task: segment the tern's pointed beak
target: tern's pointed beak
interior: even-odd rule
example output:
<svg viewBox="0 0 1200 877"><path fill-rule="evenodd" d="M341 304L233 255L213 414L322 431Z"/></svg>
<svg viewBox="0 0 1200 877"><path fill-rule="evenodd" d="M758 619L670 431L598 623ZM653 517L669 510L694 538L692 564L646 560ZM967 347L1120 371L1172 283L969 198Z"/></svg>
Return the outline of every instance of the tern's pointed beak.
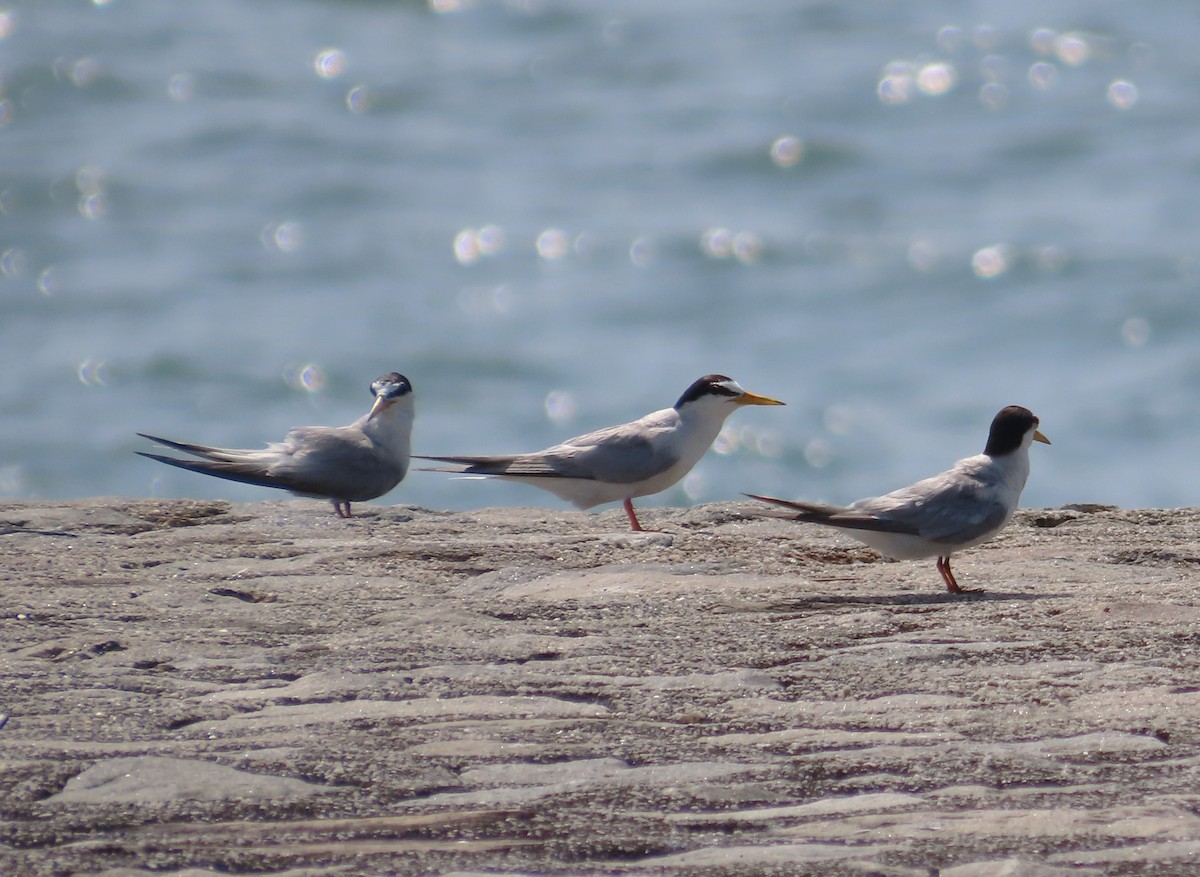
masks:
<svg viewBox="0 0 1200 877"><path fill-rule="evenodd" d="M368 417L373 417L379 413L387 409L390 405L394 403L395 399L381 395L376 398Z"/></svg>
<svg viewBox="0 0 1200 877"><path fill-rule="evenodd" d="M746 392L742 395L736 398L737 405L755 405L766 406L785 405L785 403L769 397L763 396L748 392Z"/></svg>
<svg viewBox="0 0 1200 877"><path fill-rule="evenodd" d="M1044 443L1050 445L1051 443L1049 439L1040 432L1041 431L1036 429L1033 437L1034 441Z"/></svg>

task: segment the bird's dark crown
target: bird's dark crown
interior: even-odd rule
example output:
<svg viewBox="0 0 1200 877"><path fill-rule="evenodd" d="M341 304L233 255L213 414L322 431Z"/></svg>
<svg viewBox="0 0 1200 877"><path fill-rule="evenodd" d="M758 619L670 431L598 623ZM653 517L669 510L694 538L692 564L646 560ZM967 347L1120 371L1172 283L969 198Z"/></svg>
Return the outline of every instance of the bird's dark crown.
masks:
<svg viewBox="0 0 1200 877"><path fill-rule="evenodd" d="M695 401L705 396L714 396L737 397L743 394L737 389L736 381L726 376L717 374L710 374L698 379L689 386L674 405L677 410L689 402Z"/></svg>
<svg viewBox="0 0 1200 877"><path fill-rule="evenodd" d="M377 396L382 392L386 391L386 396L390 398L397 398L413 391L412 385L406 377L396 371L379 376L370 386L372 395Z"/></svg>
<svg viewBox="0 0 1200 877"><path fill-rule="evenodd" d="M1014 404L1000 410L992 421L984 454L994 457L1006 455L1020 448L1027 434L1038 427L1039 419L1028 409Z"/></svg>

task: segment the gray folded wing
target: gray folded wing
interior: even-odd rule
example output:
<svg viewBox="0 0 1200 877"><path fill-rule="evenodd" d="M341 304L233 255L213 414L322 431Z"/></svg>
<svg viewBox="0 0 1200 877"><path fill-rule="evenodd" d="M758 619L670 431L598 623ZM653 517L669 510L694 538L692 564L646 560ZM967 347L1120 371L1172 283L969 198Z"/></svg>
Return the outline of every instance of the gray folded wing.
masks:
<svg viewBox="0 0 1200 877"><path fill-rule="evenodd" d="M908 528L896 532L912 532L929 541L951 545L968 543L984 537L1003 525L1012 511L998 499L989 482L973 478L954 479L935 477L884 496L858 501L851 506L851 511Z"/></svg>
<svg viewBox="0 0 1200 877"><path fill-rule="evenodd" d="M169 465L237 482L287 490L301 495L352 501L363 501L380 497L403 479L406 463L381 454L360 431L339 427L305 427L291 431L282 442L274 443L262 450L226 449L180 442L140 433L144 437L170 448L194 455L201 459L189 460L142 452L138 454Z"/></svg>
<svg viewBox="0 0 1200 877"><path fill-rule="evenodd" d="M646 435L630 430L627 424L587 434L533 454L498 456L417 456L427 459L456 464L461 468L437 470L460 473L526 478L561 478L602 481L612 483L635 483L655 476L668 469L678 461L678 455L652 442Z"/></svg>

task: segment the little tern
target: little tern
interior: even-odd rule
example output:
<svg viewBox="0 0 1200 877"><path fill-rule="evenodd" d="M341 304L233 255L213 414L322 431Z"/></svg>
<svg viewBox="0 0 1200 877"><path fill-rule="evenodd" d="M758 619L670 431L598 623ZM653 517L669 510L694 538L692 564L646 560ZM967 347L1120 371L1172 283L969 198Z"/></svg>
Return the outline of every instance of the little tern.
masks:
<svg viewBox="0 0 1200 877"><path fill-rule="evenodd" d="M787 519L831 526L847 530L848 534L891 559L915 559L937 556L937 568L949 592L960 593L978 590L960 588L950 568L952 553L983 543L998 534L1012 518L1030 470L1029 449L1033 441L1051 444L1038 428L1040 420L1027 409L1017 405L1003 408L993 419L984 453L959 460L950 470L881 496L863 499L845 507L746 494L752 498L797 511Z"/></svg>
<svg viewBox="0 0 1200 877"><path fill-rule="evenodd" d="M509 479L541 488L584 510L607 502L622 501L632 530L643 531L632 504L634 498L654 494L675 484L694 467L716 438L726 418L738 407L749 405L784 405L778 400L750 393L729 377L712 374L698 379L685 391L672 408L662 409L630 422L581 435L532 454L483 456L413 456L456 465L429 470Z"/></svg>
<svg viewBox="0 0 1200 877"><path fill-rule="evenodd" d="M228 449L180 442L138 432L139 436L201 459L191 460L143 452L136 453L166 464L238 482L288 490L299 496L330 499L339 518L351 518L351 503L375 499L393 489L406 475L410 457L410 439L414 416L414 395L411 383L400 373L392 372L378 377L370 386L376 401L369 412L348 426L338 427L309 426L291 429L282 441L270 443L265 449Z"/></svg>

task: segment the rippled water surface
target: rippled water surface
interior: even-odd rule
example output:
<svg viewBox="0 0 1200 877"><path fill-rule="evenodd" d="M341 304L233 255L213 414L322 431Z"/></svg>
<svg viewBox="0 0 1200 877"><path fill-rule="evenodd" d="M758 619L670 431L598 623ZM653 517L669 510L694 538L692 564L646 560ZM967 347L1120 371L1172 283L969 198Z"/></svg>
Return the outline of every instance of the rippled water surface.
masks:
<svg viewBox="0 0 1200 877"><path fill-rule="evenodd" d="M691 478L645 505L728 499L745 490L841 501L894 488L981 449L990 417L1009 402L1034 408L1055 445L1035 447L1027 505L1098 501L1141 507L1200 504L1200 473L1194 463L1200 426L1200 60L1200 21L1189 4L1161 2L633 2L154 2L44 0L0 6L0 496L29 498L101 495L275 498L275 494L172 470L135 456L137 431L252 448L300 423L347 423L368 409L370 380L395 368L413 380L420 401L414 446L425 454L523 451L668 405L698 375L721 371L789 406L741 410ZM416 472L386 500L442 507L563 503L533 490Z"/></svg>

